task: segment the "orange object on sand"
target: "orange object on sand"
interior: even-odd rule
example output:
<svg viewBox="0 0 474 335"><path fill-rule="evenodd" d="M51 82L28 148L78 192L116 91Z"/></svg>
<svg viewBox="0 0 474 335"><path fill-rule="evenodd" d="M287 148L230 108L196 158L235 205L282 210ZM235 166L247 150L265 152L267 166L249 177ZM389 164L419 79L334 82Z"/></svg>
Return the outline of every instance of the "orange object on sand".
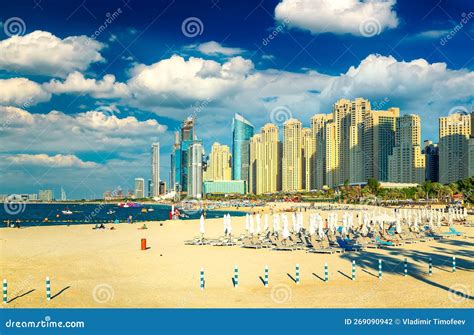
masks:
<svg viewBox="0 0 474 335"><path fill-rule="evenodd" d="M146 250L147 246L146 248L146 240L147 239L143 238L141 240L141 250Z"/></svg>

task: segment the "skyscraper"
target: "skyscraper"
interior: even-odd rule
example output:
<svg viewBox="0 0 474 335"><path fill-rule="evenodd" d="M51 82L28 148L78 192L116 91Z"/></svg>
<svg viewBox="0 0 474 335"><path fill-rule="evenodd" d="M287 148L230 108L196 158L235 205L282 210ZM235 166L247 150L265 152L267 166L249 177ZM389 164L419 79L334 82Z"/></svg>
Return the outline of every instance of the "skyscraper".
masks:
<svg viewBox="0 0 474 335"><path fill-rule="evenodd" d="M395 140L395 146L392 155L389 156L388 161L389 168L388 173L388 178L390 182L411 183L417 183L422 184L425 180L425 156L421 154L421 140L420 117L417 115L405 115L397 119L396 135Z"/></svg>
<svg viewBox="0 0 474 335"><path fill-rule="evenodd" d="M136 198L141 199L145 197L145 180L142 178L135 178L135 183L134 194Z"/></svg>
<svg viewBox="0 0 474 335"><path fill-rule="evenodd" d="M283 142L282 174L282 191L298 191L302 189L302 125L300 121L292 118L288 120L284 123Z"/></svg>
<svg viewBox="0 0 474 335"><path fill-rule="evenodd" d="M151 153L152 151L151 160L151 168L152 190L152 196L154 197L158 197L159 195L160 173L160 147L159 143L153 143L151 147ZM145 194L143 191L143 198Z"/></svg>
<svg viewBox="0 0 474 335"><path fill-rule="evenodd" d="M61 187L61 201L67 201L67 196L65 190L64 191L63 187Z"/></svg>
<svg viewBox="0 0 474 335"><path fill-rule="evenodd" d="M337 150L338 154L336 158L335 166L336 170L335 172L336 184L342 184L347 180L350 182L360 182L364 180L363 153L363 120L365 115L370 109L370 101L360 98L358 98L353 101L345 99L341 99L333 105L333 113L334 117L333 121L335 126L334 132Z"/></svg>
<svg viewBox="0 0 474 335"><path fill-rule="evenodd" d="M170 174L170 181L171 185L170 188L178 192L188 193L188 167L191 166L188 158L189 150L192 144L199 142L196 138L195 127L195 119L192 117L188 117L182 124L180 130L175 133L175 142L173 145L171 156L171 167L172 171Z"/></svg>
<svg viewBox="0 0 474 335"><path fill-rule="evenodd" d="M261 133L254 135L250 141L250 153L249 192L257 194L268 193L274 193L281 189L281 184L280 180L281 176L281 156L280 143L278 140L278 128L275 124L267 123L261 129Z"/></svg>
<svg viewBox="0 0 474 335"><path fill-rule="evenodd" d="M321 189L325 185L326 157L326 124L329 120L328 115L324 114L315 114L311 119L311 127L313 139L313 145L314 147L312 177L312 188L317 189Z"/></svg>
<svg viewBox="0 0 474 335"><path fill-rule="evenodd" d="M312 179L312 175L314 158L313 159L314 153L314 142L312 134L312 130L309 128L303 128L302 133L302 186L304 190L309 191L314 187L314 183Z"/></svg>
<svg viewBox="0 0 474 335"><path fill-rule="evenodd" d="M233 134L232 153L232 178L235 180L245 180L248 186L249 176L250 149L249 144L250 139L254 134L254 126L240 114L236 113L234 116L232 127Z"/></svg>
<svg viewBox="0 0 474 335"><path fill-rule="evenodd" d="M248 192L255 194L261 194L262 190L263 174L264 174L262 160L262 148L263 150L262 141L262 134L256 134L250 138L250 148L249 173Z"/></svg>
<svg viewBox="0 0 474 335"><path fill-rule="evenodd" d="M469 140L471 133L471 115L453 114L439 119L439 181L444 184L451 183L469 177Z"/></svg>
<svg viewBox="0 0 474 335"><path fill-rule="evenodd" d="M202 197L203 177L202 163L204 152L203 148L202 143L196 141L189 146L187 155L188 157L188 165L187 169L188 173L187 180L187 196L194 198L198 198L198 199Z"/></svg>
<svg viewBox="0 0 474 335"><path fill-rule="evenodd" d="M278 128L275 124L268 123L263 126L261 130L262 143L261 162L263 172L261 189L262 193L273 193L281 190L281 144L279 141L279 133Z"/></svg>
<svg viewBox="0 0 474 335"><path fill-rule="evenodd" d="M425 155L426 167L426 172L425 179L434 182L439 182L439 149L438 145L433 143L430 141L424 141L424 149L422 153Z"/></svg>
<svg viewBox="0 0 474 335"><path fill-rule="evenodd" d="M370 178L375 178L381 181L388 181L388 157L392 155L395 144L396 121L400 114L399 108L390 108L385 111L380 111L370 110L365 113L363 125L364 130L363 133L364 180L366 181Z"/></svg>
<svg viewBox="0 0 474 335"><path fill-rule="evenodd" d="M207 168L206 172L204 174L204 180L231 180L232 171L231 170L231 159L230 148L226 145L222 145L216 142L212 145L209 162Z"/></svg>
<svg viewBox="0 0 474 335"><path fill-rule="evenodd" d="M325 140L325 185L332 187L338 184L339 177L338 173L339 169L339 155L338 151L339 147L336 140L336 125L333 118L333 115L329 115L328 120L324 128Z"/></svg>

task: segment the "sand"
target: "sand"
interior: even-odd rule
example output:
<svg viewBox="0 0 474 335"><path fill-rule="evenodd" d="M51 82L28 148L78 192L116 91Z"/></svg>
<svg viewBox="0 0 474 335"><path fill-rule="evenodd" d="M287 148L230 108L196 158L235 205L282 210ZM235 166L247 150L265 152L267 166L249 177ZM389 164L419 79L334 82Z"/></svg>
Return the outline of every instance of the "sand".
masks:
<svg viewBox="0 0 474 335"><path fill-rule="evenodd" d="M148 223L149 230L137 230L141 224L119 224L116 230L92 230L92 225L0 229L0 278L8 278L8 304L2 306L7 308L46 307L192 307L269 307L273 308L304 307L424 307L461 308L474 307L473 292L474 274L472 265L473 251L473 228L457 227L465 236L381 250L369 249L363 252L348 252L338 255L311 254L304 251L283 252L266 249L254 250L237 247L187 246L182 242L199 234L199 222L195 221L172 221ZM206 223L206 237L213 238L223 235L222 219L208 219ZM243 232L244 217L233 219L234 235ZM51 277L52 301L46 301L45 276ZM199 271L202 266L205 270L206 287L202 292L199 287ZM239 266L239 287L233 287L232 279L234 264ZM269 265L269 287L265 288L261 279L265 265ZM301 269L301 282L297 286L293 279L297 262ZM379 258L383 259L383 278L377 278L377 263ZM409 276L403 277L403 261L406 256L409 263ZM357 265L356 280L351 280L351 263L354 259ZM149 248L146 252L140 250L140 238L146 238ZM323 282L325 261L329 266L329 282ZM451 265L453 255L457 257L458 270L452 274ZM433 274L428 276L428 257L433 257Z"/></svg>

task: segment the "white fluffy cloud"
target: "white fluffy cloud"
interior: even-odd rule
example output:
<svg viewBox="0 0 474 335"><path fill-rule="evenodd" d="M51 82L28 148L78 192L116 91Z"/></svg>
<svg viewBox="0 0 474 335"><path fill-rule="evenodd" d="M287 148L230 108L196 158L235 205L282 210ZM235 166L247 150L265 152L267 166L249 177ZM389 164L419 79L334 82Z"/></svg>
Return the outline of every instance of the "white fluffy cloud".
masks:
<svg viewBox="0 0 474 335"><path fill-rule="evenodd" d="M95 98L118 98L120 97L125 98L129 94L127 85L124 83L117 82L114 75L110 74L105 75L100 81L93 78L85 78L83 74L77 71L69 74L64 81L54 79L43 85L50 92L57 94L69 93L80 94L88 94Z"/></svg>
<svg viewBox="0 0 474 335"><path fill-rule="evenodd" d="M23 36L13 36L7 39L0 41L0 69L11 71L16 71L24 73L63 77L74 70L85 71L92 63L105 61L99 52L103 48L103 44L86 36L72 36L62 39L48 32L42 31L35 31L31 33Z"/></svg>
<svg viewBox="0 0 474 335"><path fill-rule="evenodd" d="M135 151L139 148L148 148L151 142L159 140L166 130L166 126L159 124L156 120L152 119L141 121L131 116L121 118L114 114L105 113L100 111L91 111L70 115L55 111L44 114L35 114L16 107L0 107L0 120L2 141L0 141L0 152L10 152L21 153L26 150L36 152L54 152L63 154L79 152L97 152L99 159L105 159L111 151Z"/></svg>
<svg viewBox="0 0 474 335"><path fill-rule="evenodd" d="M170 99L174 105L177 100L184 100L183 103L187 104L192 101L209 99L213 100L240 89L239 86L253 68L252 62L239 56L230 59L222 64L215 61L192 57L187 60L180 56L174 55L170 58L160 61L151 65L138 65L132 71L132 77L128 83L134 101L138 102L142 105L155 104L160 100L164 105Z"/></svg>
<svg viewBox="0 0 474 335"><path fill-rule="evenodd" d="M343 34L347 33L359 36L364 36L368 33L371 36L378 34L385 29L394 28L398 26L398 18L393 8L397 0L283 0L275 7L275 18L279 21L283 21L292 27L310 31L312 33L328 33Z"/></svg>
<svg viewBox="0 0 474 335"><path fill-rule="evenodd" d="M233 56L241 54L246 50L240 48L236 48L226 47L219 43L215 41L211 41L199 44L187 46L186 49L191 49L196 50L205 55L217 56L221 55L226 56Z"/></svg>
<svg viewBox="0 0 474 335"><path fill-rule="evenodd" d="M47 92L37 83L25 78L12 78L8 79L0 79L0 104L5 105L31 106L43 101L47 101L51 98L51 94Z"/></svg>
<svg viewBox="0 0 474 335"><path fill-rule="evenodd" d="M11 162L12 164L19 165L24 165L45 166L53 168L68 168L72 167L79 168L94 168L100 165L92 161L87 162L82 160L74 155L63 155L59 154L52 156L45 154L18 154L16 155L10 155L6 156L7 161Z"/></svg>

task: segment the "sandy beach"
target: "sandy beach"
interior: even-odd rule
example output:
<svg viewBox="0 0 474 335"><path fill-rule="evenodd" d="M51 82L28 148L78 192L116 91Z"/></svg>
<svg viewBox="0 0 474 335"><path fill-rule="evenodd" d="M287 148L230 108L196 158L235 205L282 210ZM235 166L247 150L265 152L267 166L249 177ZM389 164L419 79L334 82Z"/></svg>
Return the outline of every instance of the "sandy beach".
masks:
<svg viewBox="0 0 474 335"><path fill-rule="evenodd" d="M330 255L306 253L302 250L288 252L265 249L254 250L238 247L186 246L183 242L199 234L199 220L181 221L149 222L147 230L139 230L140 224L116 224L116 230L93 230L91 225L35 227L0 230L0 277L8 280L8 302L3 308L50 307L192 307L268 307L272 308L305 307L426 307L459 308L474 307L473 292L474 273L472 264L474 228L455 226L464 236L383 249L368 249L364 251ZM208 219L206 223L206 237L215 238L223 235L222 219ZM232 219L235 236L243 233L245 217ZM202 292L199 287L199 273L201 266L205 271L206 287ZM265 288L261 279L265 265L269 266L269 287ZM52 301L46 301L45 279L50 276ZM232 278L235 264L239 269L239 287L233 287ZM296 263L301 267L301 282L297 286L294 280ZM379 258L383 260L383 278L378 279L377 266ZM356 281L351 280L351 262L356 261ZM329 282L324 282L324 262L329 264ZM403 276L403 258L408 258L408 277ZM147 238L148 250L140 250L140 238ZM457 257L457 271L452 273L452 255ZM428 276L428 260L433 258L433 274Z"/></svg>

